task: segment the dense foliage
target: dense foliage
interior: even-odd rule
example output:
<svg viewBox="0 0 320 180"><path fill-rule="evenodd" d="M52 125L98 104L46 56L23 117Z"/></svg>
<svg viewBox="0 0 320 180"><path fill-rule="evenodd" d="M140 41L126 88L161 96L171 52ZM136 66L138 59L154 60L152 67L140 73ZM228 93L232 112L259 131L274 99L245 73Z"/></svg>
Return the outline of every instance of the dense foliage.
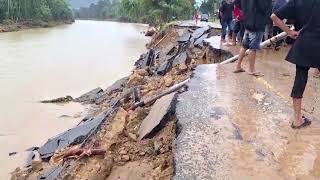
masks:
<svg viewBox="0 0 320 180"><path fill-rule="evenodd" d="M204 0L201 5L200 7L200 11L204 13L211 14L209 15L214 15L219 7L221 0Z"/></svg>
<svg viewBox="0 0 320 180"><path fill-rule="evenodd" d="M16 22L20 21L29 20L42 20L46 21L55 20L67 20L72 18L72 11L70 10L68 1L64 0L0 0L0 21L7 20L11 20Z"/></svg>
<svg viewBox="0 0 320 180"><path fill-rule="evenodd" d="M169 21L175 19L188 19L194 14L195 8L195 0L99 0L98 4L91 4L91 6L87 8L81 8L75 11L75 18L93 18L106 19L110 18L119 19L124 21L137 22L144 22L153 24L157 24Z"/></svg>

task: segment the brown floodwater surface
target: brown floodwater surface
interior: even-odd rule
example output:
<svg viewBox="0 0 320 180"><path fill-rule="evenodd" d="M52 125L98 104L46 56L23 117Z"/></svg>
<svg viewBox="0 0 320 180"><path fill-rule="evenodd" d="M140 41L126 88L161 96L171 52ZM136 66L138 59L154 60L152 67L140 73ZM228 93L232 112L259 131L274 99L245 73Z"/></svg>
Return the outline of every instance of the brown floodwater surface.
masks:
<svg viewBox="0 0 320 180"><path fill-rule="evenodd" d="M74 24L44 29L36 29L0 34L0 158L0 179L9 179L8 173L21 163L20 159L23 158L24 150L33 146L40 146L49 138L75 125L85 113L86 107L73 103L61 105L51 104L42 104L38 101L69 95L76 97L99 86L105 88L116 80L129 74L133 67L134 63L145 50L145 45L149 39L140 34L148 27L140 24L129 24L112 22L86 21L76 21ZM8 157L9 152L18 152L18 155Z"/></svg>

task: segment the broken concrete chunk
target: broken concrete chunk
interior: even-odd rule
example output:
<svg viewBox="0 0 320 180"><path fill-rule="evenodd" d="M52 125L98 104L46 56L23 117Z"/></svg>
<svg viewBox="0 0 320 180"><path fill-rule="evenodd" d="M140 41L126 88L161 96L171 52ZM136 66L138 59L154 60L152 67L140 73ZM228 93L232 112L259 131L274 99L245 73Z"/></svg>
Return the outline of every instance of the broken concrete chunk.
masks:
<svg viewBox="0 0 320 180"><path fill-rule="evenodd" d="M151 48L145 57L142 63L141 68L143 69L147 67L152 65L153 63L154 58L155 54L155 51L152 49Z"/></svg>
<svg viewBox="0 0 320 180"><path fill-rule="evenodd" d="M90 104L94 103L96 99L97 99L103 94L103 90L101 88L97 88L90 91L91 92L86 93L83 95L79 97L74 100L76 102L78 102L86 104Z"/></svg>
<svg viewBox="0 0 320 180"><path fill-rule="evenodd" d="M191 37L191 34L188 32L184 33L181 37L179 37L177 41L181 43L183 43L189 41Z"/></svg>
<svg viewBox="0 0 320 180"><path fill-rule="evenodd" d="M174 60L173 62L173 66L175 66L179 64L186 64L187 57L187 53L185 52L183 52L177 56Z"/></svg>
<svg viewBox="0 0 320 180"><path fill-rule="evenodd" d="M174 113L176 100L176 93L171 93L158 99L151 108L151 109L147 117L145 118L140 126L139 133L139 139L147 138L151 136L152 134L156 132L164 125L166 120Z"/></svg>
<svg viewBox="0 0 320 180"><path fill-rule="evenodd" d="M209 33L205 34L204 34L194 42L195 47L196 46L203 43L204 39L207 39L209 35Z"/></svg>
<svg viewBox="0 0 320 180"><path fill-rule="evenodd" d="M162 76L166 74L171 68L172 66L171 67L171 62L169 61L167 61L165 62L159 66L158 70L157 68L157 73L158 75L162 75Z"/></svg>
<svg viewBox="0 0 320 180"><path fill-rule="evenodd" d="M206 27L199 28L194 31L192 35L192 39L194 40L202 36L203 34L208 33L208 32L210 29L210 27L208 26L204 26Z"/></svg>
<svg viewBox="0 0 320 180"><path fill-rule="evenodd" d="M112 93L119 90L120 89L125 88L125 87L127 83L129 78L127 77L125 77L123 78L119 80L118 80L110 86L105 90L105 94L106 94L110 95Z"/></svg>
<svg viewBox="0 0 320 180"><path fill-rule="evenodd" d="M57 99L47 100L41 101L41 103L64 103L68 102L73 101L73 98L70 96L65 96L67 97L55 98Z"/></svg>
<svg viewBox="0 0 320 180"><path fill-rule="evenodd" d="M108 113L102 113L93 119L88 120L82 124L67 131L53 138L48 140L42 147L40 147L38 151L40 154L41 159L48 161L55 152L71 145L79 144L83 142L94 130L99 127L101 123L103 123L105 118L110 114Z"/></svg>

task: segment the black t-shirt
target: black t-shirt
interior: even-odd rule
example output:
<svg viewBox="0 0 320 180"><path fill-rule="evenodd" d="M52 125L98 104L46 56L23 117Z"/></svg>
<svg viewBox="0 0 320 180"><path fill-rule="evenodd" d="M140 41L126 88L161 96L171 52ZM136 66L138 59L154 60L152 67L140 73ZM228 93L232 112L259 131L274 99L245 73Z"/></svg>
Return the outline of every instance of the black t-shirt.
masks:
<svg viewBox="0 0 320 180"><path fill-rule="evenodd" d="M287 4L279 9L275 13L279 18L293 20L295 25L296 30L301 30L300 34L289 53L286 59L291 62L298 65L308 67L313 67L317 68L320 67L320 53L316 53L320 48L320 1L316 0L290 0Z"/></svg>
<svg viewBox="0 0 320 180"><path fill-rule="evenodd" d="M220 9L222 14L222 20L232 20L233 16L234 3L231 3L229 4L224 1L223 0L222 5Z"/></svg>

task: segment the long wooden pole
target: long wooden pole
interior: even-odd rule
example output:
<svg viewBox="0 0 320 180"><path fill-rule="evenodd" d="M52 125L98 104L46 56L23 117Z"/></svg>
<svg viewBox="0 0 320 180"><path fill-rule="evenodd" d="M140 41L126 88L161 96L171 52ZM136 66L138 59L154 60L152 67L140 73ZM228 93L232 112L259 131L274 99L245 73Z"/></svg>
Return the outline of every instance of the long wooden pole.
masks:
<svg viewBox="0 0 320 180"><path fill-rule="evenodd" d="M272 37L272 38L265 41L260 44L261 48L267 47L268 46L276 42L286 38L288 36L286 32L283 32L281 33L276 36ZM219 64L221 65L229 63L236 61L239 57L239 55L237 55L224 61ZM247 50L246 53L247 56L249 51L249 50Z"/></svg>

